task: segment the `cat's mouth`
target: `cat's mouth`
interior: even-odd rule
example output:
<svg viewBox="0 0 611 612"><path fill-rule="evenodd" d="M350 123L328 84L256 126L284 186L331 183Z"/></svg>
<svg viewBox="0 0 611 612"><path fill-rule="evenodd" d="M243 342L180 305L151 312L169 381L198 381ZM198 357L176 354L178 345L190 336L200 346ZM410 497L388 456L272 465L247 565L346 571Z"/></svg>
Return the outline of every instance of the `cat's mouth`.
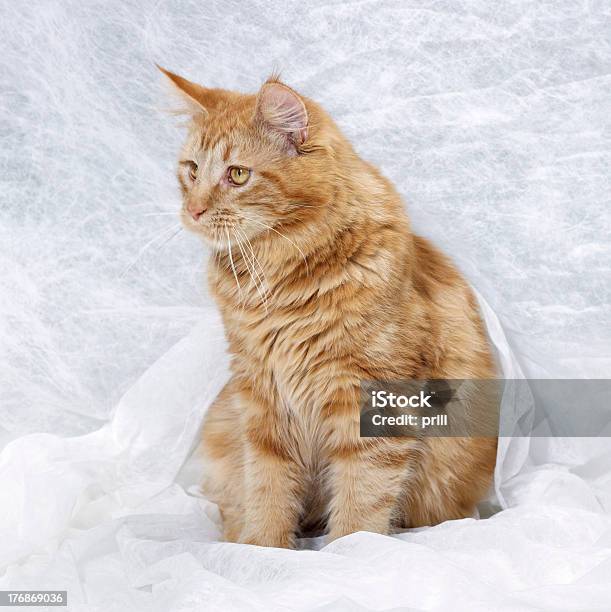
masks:
<svg viewBox="0 0 611 612"><path fill-rule="evenodd" d="M195 220L183 211L182 216L182 220L185 228L201 236L212 246L217 249L227 249L228 245L242 244L250 239L250 233L244 224L244 220L234 213L220 210L211 214L202 215L199 219Z"/></svg>

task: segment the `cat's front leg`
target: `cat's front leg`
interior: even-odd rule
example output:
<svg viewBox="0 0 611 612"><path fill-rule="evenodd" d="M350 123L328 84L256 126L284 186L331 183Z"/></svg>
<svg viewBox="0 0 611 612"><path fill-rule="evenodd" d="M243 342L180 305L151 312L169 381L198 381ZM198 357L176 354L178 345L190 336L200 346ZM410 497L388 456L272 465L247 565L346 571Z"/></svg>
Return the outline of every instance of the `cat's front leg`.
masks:
<svg viewBox="0 0 611 612"><path fill-rule="evenodd" d="M330 480L332 496L329 511L329 541L360 530L385 534L389 531L392 517L403 489L408 472L409 448L404 441L390 438L360 438L358 404L352 394L342 394L344 401L338 401L328 410L331 435L329 436Z"/></svg>
<svg viewBox="0 0 611 612"><path fill-rule="evenodd" d="M240 542L255 545L288 548L293 546L299 518L302 509L303 475L300 466L292 459L287 438L287 433L282 426L281 420L272 407L256 404L251 397L246 418L246 441L244 471L244 514L243 527Z"/></svg>
<svg viewBox="0 0 611 612"><path fill-rule="evenodd" d="M331 461L331 484L333 493L329 518L329 541L359 531L366 531L384 534L389 532L392 517L397 505L407 473L407 457L403 451L386 447L371 446L352 449Z"/></svg>

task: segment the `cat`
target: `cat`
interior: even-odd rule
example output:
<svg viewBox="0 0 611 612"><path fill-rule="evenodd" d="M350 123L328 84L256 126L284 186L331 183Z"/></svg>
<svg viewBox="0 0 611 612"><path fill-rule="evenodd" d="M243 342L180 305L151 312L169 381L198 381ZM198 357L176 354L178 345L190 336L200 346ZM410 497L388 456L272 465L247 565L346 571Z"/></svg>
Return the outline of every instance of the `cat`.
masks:
<svg viewBox="0 0 611 612"><path fill-rule="evenodd" d="M202 490L220 507L225 540L271 547L294 547L296 537L310 529L325 529L329 541L361 530L385 534L397 528L417 527L470 516L490 487L496 456L496 437L365 438L359 436L359 388L362 380L441 379L494 379L495 363L473 293L447 258L425 240L412 233L402 200L393 185L373 166L359 157L328 114L317 104L272 76L254 96L204 87L161 68L183 98L190 116L188 134L177 169L183 200L182 219L186 228L202 236L213 250L208 273L210 289L220 309L231 356L231 378L206 414L202 436L207 467Z"/></svg>

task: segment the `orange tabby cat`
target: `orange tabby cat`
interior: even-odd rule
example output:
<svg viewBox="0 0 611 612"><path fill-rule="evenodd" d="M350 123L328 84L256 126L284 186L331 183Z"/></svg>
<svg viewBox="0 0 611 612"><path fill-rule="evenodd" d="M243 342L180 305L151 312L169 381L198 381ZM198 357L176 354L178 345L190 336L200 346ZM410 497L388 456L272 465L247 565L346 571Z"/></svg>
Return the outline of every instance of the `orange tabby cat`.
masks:
<svg viewBox="0 0 611 612"><path fill-rule="evenodd" d="M184 197L183 219L186 227L203 236L215 251L209 267L209 284L222 313L231 356L232 378L206 414L202 441L209 466L203 490L220 506L227 540L269 546L290 547L300 530L326 525L330 540L360 530L387 533L391 528L427 525L471 515L490 485L496 454L495 438L360 438L359 433L360 380L491 378L496 372L473 294L449 261L428 242L412 234L399 194L375 167L362 160L322 108L272 77L255 96L205 88L162 69L188 102L192 119L180 160L178 176Z"/></svg>

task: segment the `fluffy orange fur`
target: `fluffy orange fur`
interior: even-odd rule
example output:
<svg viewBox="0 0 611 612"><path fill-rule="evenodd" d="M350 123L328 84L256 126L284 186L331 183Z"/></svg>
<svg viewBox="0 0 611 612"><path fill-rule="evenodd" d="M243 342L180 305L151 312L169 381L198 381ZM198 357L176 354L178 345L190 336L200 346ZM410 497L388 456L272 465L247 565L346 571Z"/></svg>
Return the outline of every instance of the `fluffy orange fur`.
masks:
<svg viewBox="0 0 611 612"><path fill-rule="evenodd" d="M203 446L207 461L204 490L221 508L226 540L269 546L291 547L298 532L326 527L330 540L360 530L386 533L396 527L422 526L471 515L490 485L497 451L495 438L360 438L359 433L359 396L361 380L493 378L496 372L473 293L449 261L427 241L412 234L402 201L392 184L373 166L360 158L322 107L273 78L254 96L203 87L163 70L186 100L192 119L179 166L179 178L184 198L183 218L186 227L203 236L215 251L209 265L209 284L222 313L231 356L232 377L205 416ZM242 167L249 178L242 186L232 183L229 168Z"/></svg>

